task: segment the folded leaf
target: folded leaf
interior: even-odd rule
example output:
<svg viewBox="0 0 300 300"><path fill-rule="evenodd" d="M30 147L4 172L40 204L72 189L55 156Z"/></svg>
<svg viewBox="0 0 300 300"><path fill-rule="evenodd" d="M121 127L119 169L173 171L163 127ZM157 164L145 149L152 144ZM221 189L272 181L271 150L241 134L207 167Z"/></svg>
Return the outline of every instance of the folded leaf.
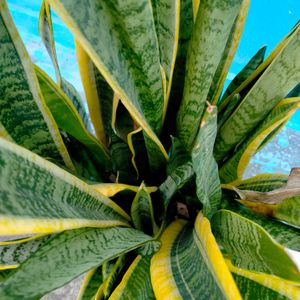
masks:
<svg viewBox="0 0 300 300"><path fill-rule="evenodd" d="M222 166L220 169L220 177L222 182L226 183L241 179L250 161L252 156L255 154L262 143L266 144L266 138L276 129L287 121L299 107L300 98L290 98L283 100L276 105L261 123L251 132L246 140L240 145L238 145L236 150L230 157ZM278 130L275 132L278 133Z"/></svg>
<svg viewBox="0 0 300 300"><path fill-rule="evenodd" d="M150 237L136 230L127 228L117 228L97 229L86 228L74 230L66 231L57 235L37 251L29 258L13 273L1 284L0 294L0 298L4 300L23 298L24 299L36 299L42 296L46 293L67 283L77 276L110 260L125 253L141 246L150 241Z"/></svg>
<svg viewBox="0 0 300 300"><path fill-rule="evenodd" d="M285 46L254 85L244 98L242 102L220 129L216 142L215 151L215 156L218 162L222 159L252 130L265 118L275 105L279 103L294 86L298 83L300 75L300 55L298 47L298 42L300 35L300 26L298 26L288 39Z"/></svg>
<svg viewBox="0 0 300 300"><path fill-rule="evenodd" d="M13 234L40 233L49 233L63 230L89 226L92 227L106 227L120 225L128 225L128 215L112 201L94 190L82 181L49 162L21 147L4 140L0 138L0 189L1 195L0 199L1 203L0 208L0 234L4 235Z"/></svg>
<svg viewBox="0 0 300 300"><path fill-rule="evenodd" d="M108 197L111 197L115 195L120 192L125 191L131 191L137 193L139 189L139 187L125 184L111 183L100 183L102 184L98 184L92 185L93 188L102 194ZM147 185L147 191L150 193L155 192L157 191L157 187L148 187Z"/></svg>
<svg viewBox="0 0 300 300"><path fill-rule="evenodd" d="M195 141L195 144L192 150L192 156L193 168L196 175L197 195L198 199L203 205L203 210L205 215L211 217L216 212L219 207L221 198L221 190L217 164L213 156L214 143L217 132L217 108L209 105L201 122L200 129Z"/></svg>
<svg viewBox="0 0 300 300"><path fill-rule="evenodd" d="M41 90L43 94L45 101L51 112L60 129L66 132L74 137L89 149L94 156L98 161L100 166L104 172L109 169L111 164L109 155L107 150L104 145L95 138L88 132L83 123L79 114L75 108L70 100L58 85L56 85L50 77L38 67L35 65L35 71L38 77L39 82Z"/></svg>
<svg viewBox="0 0 300 300"><path fill-rule="evenodd" d="M0 6L0 87L1 98L0 103L0 123L11 138L18 144L42 156L51 158L61 163L65 163L70 169L74 170L74 167L61 137L57 126L50 112L46 106L40 90L34 72L32 63L24 45L23 44L7 8L5 1L1 1Z"/></svg>
<svg viewBox="0 0 300 300"><path fill-rule="evenodd" d="M147 234L152 235L154 234L159 230L155 222L154 215L153 207L151 197L146 186L142 183L132 203L131 208L131 215L132 221L136 229L140 230Z"/></svg>
<svg viewBox="0 0 300 300"><path fill-rule="evenodd" d="M187 59L185 82L183 97L177 117L177 135L186 148L190 150L192 146L199 127L205 104L211 83L223 53L230 32L235 19L238 14L242 0L221 0L213 1L205 0L200 2L200 6L198 12L196 21L193 30L193 34L189 44Z"/></svg>
<svg viewBox="0 0 300 300"><path fill-rule="evenodd" d="M150 264L151 256L144 256L138 255L133 262L123 277L122 281L120 283L110 296L109 300L116 300L121 299L123 300L128 299L153 300L155 299L154 294L152 290L150 275Z"/></svg>
<svg viewBox="0 0 300 300"><path fill-rule="evenodd" d="M153 257L151 261L151 276L152 284L155 295L158 300L163 299L241 299L239 292L227 267L216 242L211 232L209 221L204 217L202 213L198 213L194 228L188 222L181 220L176 220L166 229L161 238L162 245L159 251Z"/></svg>
<svg viewBox="0 0 300 300"><path fill-rule="evenodd" d="M252 271L261 272L277 276L290 281L300 282L300 274L297 267L293 261L284 250L284 248L274 240L271 237L261 226L233 212L226 210L221 210L213 216L212 223L212 228L218 242L223 247L226 254L235 266Z"/></svg>

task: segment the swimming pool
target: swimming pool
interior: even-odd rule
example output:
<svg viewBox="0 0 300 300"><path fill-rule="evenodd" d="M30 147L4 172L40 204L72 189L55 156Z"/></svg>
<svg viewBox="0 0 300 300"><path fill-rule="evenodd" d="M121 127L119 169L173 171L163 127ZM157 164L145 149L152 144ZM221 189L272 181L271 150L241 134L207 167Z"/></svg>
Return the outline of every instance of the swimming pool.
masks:
<svg viewBox="0 0 300 300"><path fill-rule="evenodd" d="M263 45L268 45L267 54L271 51L274 46L281 40L298 20L300 16L300 9L299 0L252 0L242 39L236 55L229 72L226 84L236 75L258 49ZM294 115L280 134L268 145L263 150L253 157L250 165L246 173L246 177L257 173L274 172L280 172L289 173L291 167L300 166L300 148L297 143L300 139L300 110L294 114ZM40 38L39 37L37 24L41 0L8 0L9 7L15 22L30 54L34 62L44 69L54 78L54 70L52 64ZM55 13L53 15L53 22L58 58L61 69L62 75L72 83L83 96L83 91L78 70L72 35Z"/></svg>

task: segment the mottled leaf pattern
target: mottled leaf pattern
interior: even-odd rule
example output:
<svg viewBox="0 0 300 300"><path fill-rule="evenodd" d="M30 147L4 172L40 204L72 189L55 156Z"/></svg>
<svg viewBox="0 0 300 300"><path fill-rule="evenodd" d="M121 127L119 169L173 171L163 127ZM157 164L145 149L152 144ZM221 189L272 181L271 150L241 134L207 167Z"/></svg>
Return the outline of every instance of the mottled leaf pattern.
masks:
<svg viewBox="0 0 300 300"><path fill-rule="evenodd" d="M168 104L168 99L171 91L172 79L175 62L177 52L179 33L180 4L180 0L151 0L153 9L153 15L154 17L160 52L160 59L163 70L164 69L166 77L167 93L164 105L164 114L165 116Z"/></svg>
<svg viewBox="0 0 300 300"><path fill-rule="evenodd" d="M231 199L230 204L228 203L225 205L226 209L233 211L246 218L256 223L266 230L277 242L284 246L288 248L296 251L300 251L300 233L298 229L292 227L270 218L258 215L250 210L239 204Z"/></svg>
<svg viewBox="0 0 300 300"><path fill-rule="evenodd" d="M266 46L265 46L260 49L255 54L245 66L234 78L230 83L227 88L222 97L222 100L226 99L229 96L235 91L237 87L238 87L255 71L262 62L263 62L266 50Z"/></svg>
<svg viewBox="0 0 300 300"><path fill-rule="evenodd" d="M154 215L152 202L151 197L145 185L143 183L139 189L132 203L131 208L131 215L132 221L136 229L138 229L146 233L151 235L155 234L158 229L154 219Z"/></svg>
<svg viewBox="0 0 300 300"><path fill-rule="evenodd" d="M74 169L73 165L65 147L56 124L45 104L34 72L32 63L8 11L5 1L1 1L0 6L0 100L0 122L3 126L11 138L18 144L36 153L45 157L50 157L62 163L64 162L70 169Z"/></svg>
<svg viewBox="0 0 300 300"><path fill-rule="evenodd" d="M116 227L105 229L94 229L88 228L66 231L58 235L38 250L1 284L0 294L0 298L4 300L21 298L28 299L36 299L48 292L65 284L74 278L87 271L102 264L106 261L110 260L122 254L139 247L151 240L150 237L134 229Z"/></svg>
<svg viewBox="0 0 300 300"><path fill-rule="evenodd" d="M0 217L0 234L20 234L45 232L45 233L88 226L95 227L106 227L118 225L127 225L128 215L117 206L114 202L97 192L85 183L58 167L23 148L1 139L0 144L0 190L1 194Z"/></svg>
<svg viewBox="0 0 300 300"><path fill-rule="evenodd" d="M225 253L232 261L235 266L252 271L261 272L281 277L287 280L298 282L300 281L300 274L295 264L287 254L282 246L273 240L267 232L259 225L233 212L226 210L221 210L214 215L212 221L212 228L217 240L224 248Z"/></svg>
<svg viewBox="0 0 300 300"><path fill-rule="evenodd" d="M217 131L217 108L209 105L201 122L199 132L192 150L192 158L193 166L196 176L197 196L199 200L203 205L203 211L206 216L211 217L214 212L216 212L220 204L221 196L221 190L217 164L213 156L214 143Z"/></svg>
<svg viewBox="0 0 300 300"><path fill-rule="evenodd" d="M80 288L79 295L78 293L77 300L91 300L96 294L99 289L102 285L103 283L102 268L101 266L93 269L88 272Z"/></svg>
<svg viewBox="0 0 300 300"><path fill-rule="evenodd" d="M257 150L263 141L265 146L266 144L265 140L271 132L279 126L287 121L299 107L300 98L290 98L283 100L277 104L260 124L251 132L245 142L238 146L235 152L222 166L220 169L220 176L222 183L226 183L241 179L249 163L251 158L257 151Z"/></svg>
<svg viewBox="0 0 300 300"><path fill-rule="evenodd" d="M9 268L11 266L17 266L24 261L33 253L40 247L50 240L55 235L43 235L45 236L38 235L36 238L15 240L15 241L0 242L0 268L5 268L5 267Z"/></svg>
<svg viewBox="0 0 300 300"><path fill-rule="evenodd" d="M150 264L151 256L144 256L138 255L128 269L119 285L117 287L113 292L109 299L112 300L129 300L133 299L148 300L155 300L154 294L152 290L150 275Z"/></svg>
<svg viewBox="0 0 300 300"><path fill-rule="evenodd" d="M99 164L102 168L103 172L110 168L111 161L109 156L108 151L105 146L95 139L86 129L84 124L81 119L79 114L69 99L59 86L56 85L49 76L38 67L36 65L35 70L39 81L40 87L44 97L45 101L51 112L60 129L66 132L74 137L83 144L93 153L96 158L98 158Z"/></svg>
<svg viewBox="0 0 300 300"><path fill-rule="evenodd" d="M238 107L231 116L224 124L220 130L216 141L215 152L215 158L219 161L243 139L259 122L263 120L276 104L278 104L294 86L298 83L300 75L300 53L298 47L298 42L300 35L300 28L299 26L290 37L283 50L278 55L248 93Z"/></svg>
<svg viewBox="0 0 300 300"><path fill-rule="evenodd" d="M300 288L294 284L281 278L274 276L262 273L252 272L233 266L229 260L228 264L229 268L233 274L234 279L242 295L244 300L261 299L266 299L270 300L274 299L283 300L289 300L298 299L300 296Z"/></svg>
<svg viewBox="0 0 300 300"><path fill-rule="evenodd" d="M198 214L194 227L182 219L174 222L166 229L161 238L162 244L161 248L153 257L151 263L151 275L152 285L157 300L166 299L241 299L240 295L227 267L221 253L211 232L209 221L204 217L202 213Z"/></svg>
<svg viewBox="0 0 300 300"><path fill-rule="evenodd" d="M211 103L215 105L217 104L222 91L225 80L236 51L239 44L245 23L250 3L250 0L243 0L241 4L240 10L233 25L224 50L223 54L216 71L214 75L210 89L208 94L208 98Z"/></svg>
<svg viewBox="0 0 300 300"><path fill-rule="evenodd" d="M182 101L177 118L177 135L186 148L190 149L192 146L199 127L202 115L210 86L222 55L231 29L240 7L242 0L225 0L213 1L205 0L200 2L200 5L195 25L193 29L193 35L190 41L187 57L187 62L184 91Z"/></svg>
<svg viewBox="0 0 300 300"><path fill-rule="evenodd" d="M150 1L123 1L116 3L112 1L101 1L91 0L87 2L64 0L49 0L50 3L62 18L70 27L74 35L116 94L120 96L121 101L136 121L143 129L150 140L147 146L149 155L154 159L153 155L161 153L168 159L164 149L156 135L161 131L163 114L164 97L159 58L159 51ZM129 71L123 73L124 68ZM97 27L97 33L94 32Z"/></svg>

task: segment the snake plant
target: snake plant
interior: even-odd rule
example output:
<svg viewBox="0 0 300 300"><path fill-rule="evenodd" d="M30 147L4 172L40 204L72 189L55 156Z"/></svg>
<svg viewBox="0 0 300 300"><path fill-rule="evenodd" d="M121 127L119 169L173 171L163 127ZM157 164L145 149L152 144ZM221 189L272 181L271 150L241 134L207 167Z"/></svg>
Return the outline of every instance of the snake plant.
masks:
<svg viewBox="0 0 300 300"><path fill-rule="evenodd" d="M290 174L262 174L244 180L243 175L251 157L268 143L280 130L299 106L300 56L300 24L296 25L265 60L265 47L259 50L224 90L224 83L242 33L250 0L42 0L38 30L55 68L56 82L31 61L9 13L5 0L0 1L0 234L0 299L38 299L82 274L86 276L78 296L80 300L111 299L235 299L300 299L300 272L286 249L300 251L300 198L299 169L293 169ZM86 102L71 84L62 77L57 58L51 16L53 8L73 34ZM4 236L16 236L9 240Z"/></svg>

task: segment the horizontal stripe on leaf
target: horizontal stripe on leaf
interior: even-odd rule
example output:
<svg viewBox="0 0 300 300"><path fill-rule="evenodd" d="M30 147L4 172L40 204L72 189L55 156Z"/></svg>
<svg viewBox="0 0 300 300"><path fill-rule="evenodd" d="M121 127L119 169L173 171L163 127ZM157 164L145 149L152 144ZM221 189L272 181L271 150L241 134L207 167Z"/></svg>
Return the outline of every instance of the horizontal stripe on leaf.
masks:
<svg viewBox="0 0 300 300"><path fill-rule="evenodd" d="M235 54L241 38L249 8L250 0L243 0L241 4L240 10L232 27L225 48L218 66L213 78L213 80L209 91L208 98L213 105L217 104L221 94L226 77Z"/></svg>
<svg viewBox="0 0 300 300"><path fill-rule="evenodd" d="M237 284L242 295L245 300L259 299L268 300L276 299L281 300L288 300L299 299L300 295L300 288L291 282L275 276L262 273L252 272L233 266L230 261L227 261L230 270L233 274L234 279Z"/></svg>
<svg viewBox="0 0 300 300"><path fill-rule="evenodd" d="M197 18L193 30L193 34L189 44L187 59L185 82L183 97L177 117L177 135L186 148L190 150L192 146L199 127L210 86L226 45L227 39L230 33L232 26L240 8L242 0L225 0L211 1L205 0L200 2Z"/></svg>
<svg viewBox="0 0 300 300"><path fill-rule="evenodd" d="M243 217L236 213L226 210L221 210L213 216L212 223L212 228L217 240L222 246L225 252L230 258L235 266L253 271L265 273L278 276L291 281L300 282L300 274L295 264L285 251L283 247L274 240L271 237L261 226Z"/></svg>
<svg viewBox="0 0 300 300"><path fill-rule="evenodd" d="M142 127L146 135L157 145L156 152L157 156L161 153L167 159L168 157L161 143L156 135L160 133L162 126L163 109L164 101L163 88L160 70L159 51L150 1L144 1L119 2L90 0L86 2L65 0L50 0L49 2L70 28L76 38L99 70L105 79L119 97L135 121ZM97 28L97 34L93 31ZM154 148L150 146L150 151ZM156 155L152 151L151 155Z"/></svg>
<svg viewBox="0 0 300 300"><path fill-rule="evenodd" d="M284 47L261 76L244 98L242 102L220 129L216 142L215 151L215 156L218 162L222 159L252 130L265 118L275 105L279 103L294 86L298 83L300 74L300 53L298 47L298 42L300 35L300 26L298 26L291 35Z"/></svg>
<svg viewBox="0 0 300 300"><path fill-rule="evenodd" d="M84 229L70 230L59 234L38 250L1 284L0 294L0 298L5 300L21 298L28 299L36 299L42 296L46 293L67 283L81 274L104 263L118 256L141 246L150 241L150 237L136 230L127 228L119 228L97 229L86 228Z"/></svg>
<svg viewBox="0 0 300 300"><path fill-rule="evenodd" d="M171 199L177 191L183 187L194 178L194 171L191 159L191 157L183 146L178 138L171 137L172 143L170 151L170 158L168 162L166 167L167 177L163 183L159 187L159 191L162 198L164 209L166 211Z"/></svg>
<svg viewBox="0 0 300 300"><path fill-rule="evenodd" d="M173 77L169 100L167 110L166 120L165 118L163 133L165 138L168 142L171 134L175 134L175 124L174 120L176 116L182 97L183 93L185 73L186 59L188 44L192 34L193 26L193 5L192 0L180 0L180 15L179 36L177 54L173 73Z"/></svg>
<svg viewBox="0 0 300 300"><path fill-rule="evenodd" d="M222 185L222 188L234 190L233 186L237 187L242 190L250 190L255 191L266 192L283 187L287 182L288 178L288 174L271 174L268 173L264 174L259 174L250 178L242 180L236 180L238 181L232 183L232 185L228 184L229 185Z"/></svg>
<svg viewBox="0 0 300 300"><path fill-rule="evenodd" d="M128 269L119 285L116 288L111 295L109 299L112 300L129 300L133 299L146 300L154 300L155 298L152 288L150 276L150 264L151 256L144 256L138 255Z"/></svg>
<svg viewBox="0 0 300 300"><path fill-rule="evenodd" d="M40 247L51 239L54 235L47 235L43 236L37 236L37 238L27 239L27 241L20 240L14 241L9 241L4 244L0 243L0 268L12 266L17 266L24 261L33 253Z"/></svg>
<svg viewBox="0 0 300 300"><path fill-rule="evenodd" d="M293 28L277 45L271 52L269 55L248 77L227 97L223 100L222 98L222 103L220 107L221 111L224 108L235 94L241 94L245 96L264 72L274 60L281 52L287 44L289 41L289 39L298 28L300 24L299 21Z"/></svg>
<svg viewBox="0 0 300 300"><path fill-rule="evenodd" d="M129 217L122 209L109 199L99 193L94 191L92 187L56 166L21 147L1 139L0 144L0 187L1 195L0 199L1 203L0 208L0 234L20 234L46 232L45 233L88 226L95 227L121 225L127 225Z"/></svg>
<svg viewBox="0 0 300 300"><path fill-rule="evenodd" d="M238 87L257 69L259 65L263 62L266 50L266 46L264 46L255 53L255 54L249 61L245 66L234 78L230 83L227 88L222 97L221 103L218 104L222 104L222 100L226 99L227 97L233 93L236 89Z"/></svg>
<svg viewBox="0 0 300 300"><path fill-rule="evenodd" d="M170 0L151 0L153 9L153 13L155 24L159 47L160 53L160 60L166 76L166 98L164 102L164 118L168 105L168 100L170 93L172 82L173 73L177 51L179 34L180 4L180 0L168 1Z"/></svg>
<svg viewBox="0 0 300 300"><path fill-rule="evenodd" d="M151 279L154 292L157 299L206 299L210 298L215 299L241 299L238 290L228 269L216 242L211 232L209 222L200 212L195 223L195 227L183 220L178 220L174 222L166 229L161 238L162 245L160 249L153 257L151 263Z"/></svg>
<svg viewBox="0 0 300 300"><path fill-rule="evenodd" d="M222 183L226 183L234 181L242 177L250 161L251 157L255 154L262 143L267 144L265 140L274 129L276 129L288 120L298 108L300 102L300 98L289 98L281 101L275 106L262 122L258 124L256 128L248 135L246 140L240 145L239 145L235 151L228 160L224 163L220 169L220 176ZM279 133L278 129L275 133Z"/></svg>
<svg viewBox="0 0 300 300"><path fill-rule="evenodd" d="M45 101L57 123L60 129L68 133L74 137L87 147L93 154L95 158L98 158L99 164L104 171L110 167L110 158L107 150L104 145L95 138L88 132L83 123L79 114L70 100L60 87L54 83L52 79L45 73L39 67L35 66L35 71L38 77L40 87L45 99Z"/></svg>
<svg viewBox="0 0 300 300"><path fill-rule="evenodd" d="M214 158L213 153L214 144L217 132L217 107L209 105L201 121L199 132L192 150L192 158L193 168L196 175L197 195L198 199L203 205L203 211L206 216L211 217L217 210L220 204L221 196L221 189L217 163Z"/></svg>
<svg viewBox="0 0 300 300"><path fill-rule="evenodd" d="M246 208L238 203L232 199L230 199L227 201L223 200L224 209L225 208L234 212L250 220L259 225L269 233L277 242L283 246L296 251L300 251L300 232L296 229L283 223L270 218L259 215Z"/></svg>
<svg viewBox="0 0 300 300"><path fill-rule="evenodd" d="M46 106L40 90L38 84L29 55L24 46L6 6L5 1L1 1L0 8L0 58L0 92L1 96L0 107L0 122L3 126L11 138L18 144L42 156L51 158L61 163L65 163L70 169L74 169L73 165L61 137L57 126L50 112Z"/></svg>

